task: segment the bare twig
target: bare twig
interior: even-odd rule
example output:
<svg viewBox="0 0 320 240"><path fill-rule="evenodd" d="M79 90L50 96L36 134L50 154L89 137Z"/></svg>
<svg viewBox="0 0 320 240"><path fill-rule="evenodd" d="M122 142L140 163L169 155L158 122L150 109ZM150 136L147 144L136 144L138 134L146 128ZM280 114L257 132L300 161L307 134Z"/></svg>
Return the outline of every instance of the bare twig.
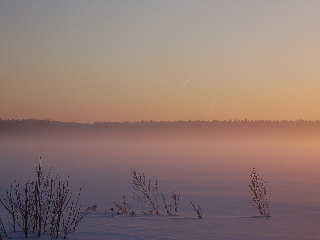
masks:
<svg viewBox="0 0 320 240"><path fill-rule="evenodd" d="M202 218L202 211L200 206L198 204L197 207L194 205L192 201L190 201L191 204L194 210L197 214L197 215L198 218Z"/></svg>

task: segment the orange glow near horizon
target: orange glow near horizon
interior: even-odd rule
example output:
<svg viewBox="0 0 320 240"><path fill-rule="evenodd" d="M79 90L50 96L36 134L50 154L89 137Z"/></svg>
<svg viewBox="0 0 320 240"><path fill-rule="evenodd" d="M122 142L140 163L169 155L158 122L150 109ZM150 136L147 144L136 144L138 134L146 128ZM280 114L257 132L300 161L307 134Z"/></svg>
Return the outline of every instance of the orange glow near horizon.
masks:
<svg viewBox="0 0 320 240"><path fill-rule="evenodd" d="M0 24L2 31L0 65L0 119L47 119L79 122L160 120L199 120L260 119L277 120L282 119L295 120L300 119L313 120L320 119L320 90L319 49L320 33L318 29L320 3L295 1L286 2L272 1L265 2L235 1L230 3L210 2L204 3L152 2L108 2L75 3L45 2L36 4L10 1L1 3L0 14Z"/></svg>

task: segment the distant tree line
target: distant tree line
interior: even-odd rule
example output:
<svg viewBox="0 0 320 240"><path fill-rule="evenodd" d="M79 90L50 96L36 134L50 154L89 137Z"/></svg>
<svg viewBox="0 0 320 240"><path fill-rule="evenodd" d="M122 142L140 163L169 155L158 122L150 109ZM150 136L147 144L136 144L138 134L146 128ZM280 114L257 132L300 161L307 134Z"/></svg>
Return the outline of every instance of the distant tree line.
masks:
<svg viewBox="0 0 320 240"><path fill-rule="evenodd" d="M9 120L0 120L0 135L15 134L21 134L38 133L45 134L49 132L55 134L59 133L68 134L83 133L88 135L111 136L129 134L133 133L140 136L144 134L157 133L153 135L169 137L182 133L188 136L203 136L220 137L239 136L243 137L248 136L270 136L276 134L283 136L289 136L293 133L297 136L300 134L305 135L309 135L320 139L320 120L299 120L295 121L289 120L236 120L220 121L216 120L208 121L201 120L193 121L139 121L131 122L127 121L123 122L100 122L88 123L66 122L47 120L26 119L18 120L11 119Z"/></svg>
<svg viewBox="0 0 320 240"><path fill-rule="evenodd" d="M69 129L73 130L102 129L144 129L160 129L164 128L183 129L193 128L228 127L263 127L286 128L309 128L311 127L320 128L320 120L295 120L297 121L289 120L236 120L238 119L221 121L215 120L210 121L198 120L193 120L185 121L181 120L177 121L137 121L131 122L127 121L121 122L101 122L87 123L67 122L48 120L26 119L17 120L13 119L6 120L0 119L0 131L9 131L32 130L59 130L57 129L65 130Z"/></svg>

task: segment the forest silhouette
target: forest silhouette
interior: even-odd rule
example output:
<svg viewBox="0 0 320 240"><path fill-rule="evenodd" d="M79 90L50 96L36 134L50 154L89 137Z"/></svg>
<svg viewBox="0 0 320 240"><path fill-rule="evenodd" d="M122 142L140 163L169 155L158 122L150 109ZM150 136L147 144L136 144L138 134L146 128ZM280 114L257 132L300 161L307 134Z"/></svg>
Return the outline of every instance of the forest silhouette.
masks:
<svg viewBox="0 0 320 240"><path fill-rule="evenodd" d="M31 139L38 139L59 140L63 139L94 140L254 140L275 140L308 141L320 141L320 120L299 120L295 121L287 120L238 120L220 121L216 120L210 121L205 121L201 120L195 121L154 121L120 122L103 122L87 123L67 122L47 120L25 119L17 120L12 119L8 120L0 120L0 138L2 141L16 137Z"/></svg>

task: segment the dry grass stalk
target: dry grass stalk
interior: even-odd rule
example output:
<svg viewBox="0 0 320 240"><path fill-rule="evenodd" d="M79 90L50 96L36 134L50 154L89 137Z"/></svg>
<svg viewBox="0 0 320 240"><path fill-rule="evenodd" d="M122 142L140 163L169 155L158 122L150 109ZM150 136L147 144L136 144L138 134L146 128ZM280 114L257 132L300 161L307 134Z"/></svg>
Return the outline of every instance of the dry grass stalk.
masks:
<svg viewBox="0 0 320 240"><path fill-rule="evenodd" d="M154 213L158 215L159 213L158 196L159 194L157 180L154 185L151 184L151 180L146 178L144 174L141 174L132 169L131 170L133 178L132 184L133 188L135 191L133 194L133 198L140 203L148 205L152 208L147 212L142 209L142 213L147 214L152 214Z"/></svg>
<svg viewBox="0 0 320 240"><path fill-rule="evenodd" d="M109 213L110 211L112 218L114 215L114 211L115 209L114 208L110 208L110 210ZM105 214L107 214L107 210L105 208Z"/></svg>
<svg viewBox="0 0 320 240"><path fill-rule="evenodd" d="M118 210L117 209L117 214L128 214L132 216L135 216L135 212L131 210L131 206L129 206L127 202L125 197L123 196L122 195L123 199L121 203L119 203L113 202L115 206ZM112 207L112 215L113 217L113 212L114 210Z"/></svg>
<svg viewBox="0 0 320 240"><path fill-rule="evenodd" d="M7 233L1 218L0 219L0 240L4 239L1 237L5 236L8 237Z"/></svg>
<svg viewBox="0 0 320 240"><path fill-rule="evenodd" d="M191 204L194 210L197 214L198 219L199 218L200 218L204 217L202 215L202 211L200 206L198 204L197 207L194 205L192 201L190 201Z"/></svg>
<svg viewBox="0 0 320 240"><path fill-rule="evenodd" d="M180 193L181 192L177 193L175 191L174 189L171 195L171 202L173 203L169 204L168 205L167 200L164 195L162 191L161 194L163 199L164 205L164 206L168 215L173 215L177 216L178 214L178 207L180 200Z"/></svg>
<svg viewBox="0 0 320 240"><path fill-rule="evenodd" d="M250 176L251 176L251 183L249 186L250 190L252 191L251 195L252 197L252 201L250 201L253 207L257 208L261 216L266 217L267 220L270 217L268 201L270 197L271 193L268 194L265 186L266 182L263 182L259 175L256 171L254 167L253 170Z"/></svg>

